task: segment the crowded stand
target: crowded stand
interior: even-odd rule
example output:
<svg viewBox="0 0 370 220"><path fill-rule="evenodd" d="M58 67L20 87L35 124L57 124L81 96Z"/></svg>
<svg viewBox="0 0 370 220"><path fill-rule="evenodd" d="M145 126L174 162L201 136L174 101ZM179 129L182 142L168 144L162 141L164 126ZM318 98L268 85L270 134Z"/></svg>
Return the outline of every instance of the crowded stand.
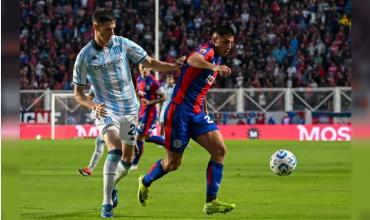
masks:
<svg viewBox="0 0 370 220"><path fill-rule="evenodd" d="M172 62L179 56L186 55L198 45L209 40L209 34L215 24L225 24L231 26L237 33L235 46L231 55L224 62L232 68L232 78L219 78L214 88L286 88L351 86L351 1L345 0L304 0L300 1L284 0L235 1L229 0L161 0L159 13L160 21L160 59ZM116 34L129 38L144 48L149 53L154 55L154 15L154 1L117 1L75 0L71 1L59 0L26 0L20 2L21 17L20 36L20 75L21 89L40 89L71 90L73 65L77 54L86 43L92 39L91 16L97 6L112 9L117 21ZM160 81L165 82L165 77L161 77Z"/></svg>

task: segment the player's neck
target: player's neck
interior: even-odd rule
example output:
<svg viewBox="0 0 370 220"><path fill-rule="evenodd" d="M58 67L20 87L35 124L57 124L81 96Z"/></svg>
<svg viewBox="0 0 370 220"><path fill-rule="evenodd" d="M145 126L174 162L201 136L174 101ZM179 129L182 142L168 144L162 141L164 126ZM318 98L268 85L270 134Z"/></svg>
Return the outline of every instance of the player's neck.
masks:
<svg viewBox="0 0 370 220"><path fill-rule="evenodd" d="M106 42L105 42L100 39L96 36L95 35L94 40L98 47L99 46L101 48L103 48L107 46L108 46L109 42L110 41Z"/></svg>
<svg viewBox="0 0 370 220"><path fill-rule="evenodd" d="M215 47L214 48L215 56L218 56L216 57L220 56L218 49Z"/></svg>

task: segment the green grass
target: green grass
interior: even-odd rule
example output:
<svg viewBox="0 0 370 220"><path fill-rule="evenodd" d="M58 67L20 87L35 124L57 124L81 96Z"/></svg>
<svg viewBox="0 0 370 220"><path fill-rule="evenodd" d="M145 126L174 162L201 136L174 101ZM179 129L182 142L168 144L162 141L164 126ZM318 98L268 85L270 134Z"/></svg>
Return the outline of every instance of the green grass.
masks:
<svg viewBox="0 0 370 220"><path fill-rule="evenodd" d="M350 219L350 208L351 192L350 188L351 166L351 152L350 143L338 142L295 142L273 141L227 141L228 151L226 158L222 182L219 194L221 200L234 203L238 206L232 213L209 216L205 216L202 211L205 198L205 171L209 157L205 150L192 142L192 148L185 151L182 166L176 171L153 183L151 193L151 204L143 208L138 202L136 197L137 187L137 177L146 172L155 161L164 155L165 151L151 144L147 144L139 168L121 181L118 188L120 195L120 202L114 213L116 219L254 219L272 219L276 220L287 219L297 220L302 219L322 220L335 219ZM87 165L94 147L94 140L84 140L54 141L43 140L41 141L22 141L20 170L21 176L20 209L22 219L73 219L77 220L90 219L99 219L102 197L102 170L105 154L91 177L81 177L76 169ZM281 177L272 173L269 168L269 159L272 153L280 148L286 148L295 153L298 163L296 170L289 176Z"/></svg>

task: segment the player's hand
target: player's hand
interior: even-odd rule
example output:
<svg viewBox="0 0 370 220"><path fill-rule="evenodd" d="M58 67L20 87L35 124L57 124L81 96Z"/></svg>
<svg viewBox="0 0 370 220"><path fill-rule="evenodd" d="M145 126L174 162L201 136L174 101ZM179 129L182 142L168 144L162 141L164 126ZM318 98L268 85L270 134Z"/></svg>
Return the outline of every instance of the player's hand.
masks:
<svg viewBox="0 0 370 220"><path fill-rule="evenodd" d="M144 98L142 98L141 101L142 105L149 105L150 103L150 101Z"/></svg>
<svg viewBox="0 0 370 220"><path fill-rule="evenodd" d="M183 66L186 59L186 56L183 56L181 57L176 60L176 64L178 67L182 67Z"/></svg>
<svg viewBox="0 0 370 220"><path fill-rule="evenodd" d="M213 70L213 71L218 72L221 76L226 77L230 75L231 73L231 69L225 65L220 65L222 66L216 66Z"/></svg>
<svg viewBox="0 0 370 220"><path fill-rule="evenodd" d="M105 109L105 104L103 103L99 103L101 104L95 104L94 109L96 113L96 117L99 119L101 118L99 117L104 117L108 114L107 113Z"/></svg>

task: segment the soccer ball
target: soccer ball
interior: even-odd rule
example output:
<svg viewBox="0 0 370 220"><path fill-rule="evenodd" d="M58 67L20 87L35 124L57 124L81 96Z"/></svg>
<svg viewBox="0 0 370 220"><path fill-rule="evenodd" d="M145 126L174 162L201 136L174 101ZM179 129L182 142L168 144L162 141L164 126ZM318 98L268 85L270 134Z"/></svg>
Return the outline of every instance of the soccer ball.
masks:
<svg viewBox="0 0 370 220"><path fill-rule="evenodd" d="M291 152L287 150L283 149L281 149L272 154L270 161L270 167L273 172L280 176L286 176L291 174L296 167L297 163L297 161L295 155Z"/></svg>

